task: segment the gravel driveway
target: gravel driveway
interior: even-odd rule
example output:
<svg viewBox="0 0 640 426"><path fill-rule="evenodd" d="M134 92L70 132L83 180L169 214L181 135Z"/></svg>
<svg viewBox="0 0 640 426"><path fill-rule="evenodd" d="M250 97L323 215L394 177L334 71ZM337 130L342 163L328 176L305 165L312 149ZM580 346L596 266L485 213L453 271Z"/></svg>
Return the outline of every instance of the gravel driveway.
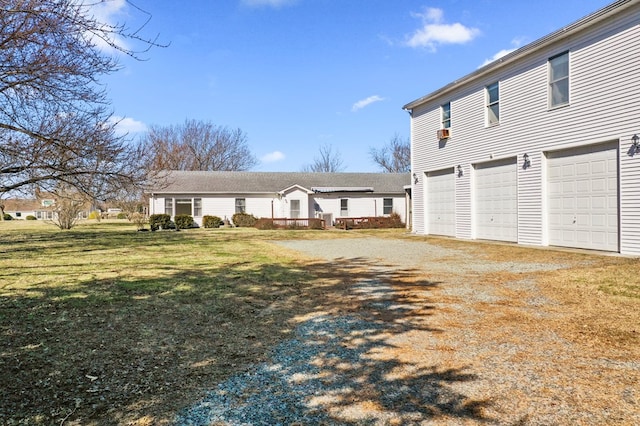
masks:
<svg viewBox="0 0 640 426"><path fill-rule="evenodd" d="M624 362L582 354L581 349L545 326L545 320L560 320L563 314L554 301L539 294L534 272L564 268L562 264L545 263L480 261L467 253L418 241L368 238L313 241L301 240L278 242L280 246L316 258L367 269L372 273L369 278L353 280L349 297L358 302L359 310L344 313L321 310L301 320L293 337L275 348L268 363L261 364L218 385L205 399L180 414L175 425L253 425L336 424L361 425L442 424L548 425L563 424L640 424L640 361ZM486 282L487 273L512 272L518 279L497 283ZM411 274L416 277L413 281L398 279Z"/></svg>

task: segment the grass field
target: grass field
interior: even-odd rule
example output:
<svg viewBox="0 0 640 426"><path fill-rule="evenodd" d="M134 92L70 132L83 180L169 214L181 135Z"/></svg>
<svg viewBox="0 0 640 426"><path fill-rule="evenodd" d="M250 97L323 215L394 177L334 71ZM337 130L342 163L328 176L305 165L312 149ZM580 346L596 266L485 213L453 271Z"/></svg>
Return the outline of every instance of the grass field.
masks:
<svg viewBox="0 0 640 426"><path fill-rule="evenodd" d="M274 248L273 239L322 239L374 235L385 238L423 238L405 235L404 230L350 232L334 231L259 231L252 229L201 229L176 232L136 232L134 226L126 222L83 224L66 233L40 222L0 222L0 370L0 424L167 424L178 409L200 398L204 389L210 388L229 375L264 359L269 348L288 336L297 318L323 306L337 310L352 278L343 271L333 271L331 265L299 257L296 253ZM541 288L565 305L576 306L564 329L571 340L601 343L627 349L639 346L640 273L637 259L529 249L509 245L472 243L437 238L430 243L464 248L488 259L524 256L533 261L545 262L570 260L578 266L540 276Z"/></svg>

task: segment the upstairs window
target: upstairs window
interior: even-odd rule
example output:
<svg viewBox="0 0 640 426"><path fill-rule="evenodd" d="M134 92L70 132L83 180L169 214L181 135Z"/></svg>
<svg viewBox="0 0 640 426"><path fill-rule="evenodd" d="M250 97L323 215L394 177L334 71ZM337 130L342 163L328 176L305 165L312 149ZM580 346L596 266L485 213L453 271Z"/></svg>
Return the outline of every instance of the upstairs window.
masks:
<svg viewBox="0 0 640 426"><path fill-rule="evenodd" d="M442 129L447 129L451 127L451 106L450 102L446 103L441 106L442 124Z"/></svg>
<svg viewBox="0 0 640 426"><path fill-rule="evenodd" d="M496 83L491 84L486 87L487 109L487 119L488 125L493 125L499 123L500 116L499 101L499 82L494 82Z"/></svg>
<svg viewBox="0 0 640 426"><path fill-rule="evenodd" d="M551 108L568 104L569 102L569 53L566 52L549 59L549 88L550 106Z"/></svg>

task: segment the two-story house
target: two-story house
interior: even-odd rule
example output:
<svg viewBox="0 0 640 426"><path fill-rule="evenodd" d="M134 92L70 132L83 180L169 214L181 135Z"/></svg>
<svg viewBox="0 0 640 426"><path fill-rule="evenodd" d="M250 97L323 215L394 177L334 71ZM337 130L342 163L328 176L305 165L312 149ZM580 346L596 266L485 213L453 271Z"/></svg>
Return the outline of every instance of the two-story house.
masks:
<svg viewBox="0 0 640 426"><path fill-rule="evenodd" d="M411 113L413 226L414 233L452 236L457 238L507 241L530 245L574 247L640 255L640 0L620 0L404 106Z"/></svg>

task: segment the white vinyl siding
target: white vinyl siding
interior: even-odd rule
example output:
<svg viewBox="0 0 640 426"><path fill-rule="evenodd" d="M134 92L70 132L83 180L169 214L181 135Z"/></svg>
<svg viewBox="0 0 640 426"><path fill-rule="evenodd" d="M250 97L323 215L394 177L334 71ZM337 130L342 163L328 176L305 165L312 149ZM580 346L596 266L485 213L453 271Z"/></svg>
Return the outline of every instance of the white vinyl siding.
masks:
<svg viewBox="0 0 640 426"><path fill-rule="evenodd" d="M510 63L493 67L482 76L469 78L469 82L445 87L440 98L436 93L411 110L412 169L419 177L419 182L413 185L413 226L416 233L432 233L428 228L429 205L426 172L461 164L466 173L455 181L456 237L471 238L476 234L468 232L468 221L477 214L471 209L462 211L461 206L470 206L475 198L475 185L470 175L471 165L498 159L517 157L518 226L518 243L542 245L550 245L549 225L548 160L544 153L616 141L618 184L619 251L624 254L640 256L640 155L628 155L632 135L640 133L638 118L640 114L640 74L637 70L640 59L640 27L637 22L640 4L633 4L624 14L586 26L581 32L561 42L534 50ZM570 106L550 110L549 59L569 51ZM486 87L499 80L500 126L487 126L487 106ZM455 116L455 131L446 143L440 143L434 135L442 125L441 106L450 100ZM531 167L522 169L523 153L530 155Z"/></svg>

